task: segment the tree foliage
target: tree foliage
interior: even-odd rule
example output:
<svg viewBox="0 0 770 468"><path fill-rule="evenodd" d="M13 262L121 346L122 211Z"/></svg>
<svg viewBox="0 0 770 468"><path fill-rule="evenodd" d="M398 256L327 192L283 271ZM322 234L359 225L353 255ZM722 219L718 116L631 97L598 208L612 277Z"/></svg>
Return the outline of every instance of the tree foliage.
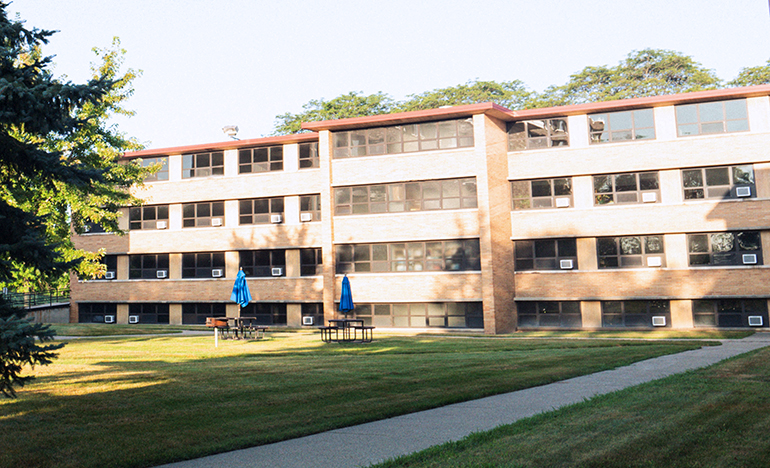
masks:
<svg viewBox="0 0 770 468"><path fill-rule="evenodd" d="M727 83L728 86L737 87L770 84L770 60L768 60L765 65L753 67L743 67L736 78Z"/></svg>
<svg viewBox="0 0 770 468"><path fill-rule="evenodd" d="M273 134L278 135L297 133L301 131L301 123L308 122L368 116L389 113L393 107L394 102L390 96L381 92L366 96L358 92L350 92L327 101L323 99L312 100L302 106L304 111L298 114L287 113L277 116Z"/></svg>
<svg viewBox="0 0 770 468"><path fill-rule="evenodd" d="M523 109L533 97L534 93L528 90L522 81L516 80L499 83L492 81L480 81L476 80L456 86L438 89L408 96L406 100L395 105L393 110L399 112L432 109L444 106L450 106L488 102L492 102L512 110Z"/></svg>
<svg viewBox="0 0 770 468"><path fill-rule="evenodd" d="M117 41L112 50L95 50L102 63L93 67L94 77L85 84L75 84L55 78L51 71L51 57L42 57L41 48L54 32L27 28L21 22L8 20L6 3L0 3L0 286L17 286L24 283L50 284L76 266L96 273L98 254L90 254L75 249L70 239L70 226L81 232L85 222L101 223L107 230L118 231L117 212L120 206L141 202L128 194L127 188L143 180L147 171L134 164L120 164L119 159L123 150L139 148L135 142L127 139L107 122L113 113L128 113L120 105L132 92L130 82L137 75L132 71L119 77L122 52ZM47 364L61 345L38 345L35 340L47 341L53 338L53 331L48 327L23 318L26 312L14 309L0 299L0 392L8 396L14 395L14 386L21 386L29 379L20 375L22 365Z"/></svg>

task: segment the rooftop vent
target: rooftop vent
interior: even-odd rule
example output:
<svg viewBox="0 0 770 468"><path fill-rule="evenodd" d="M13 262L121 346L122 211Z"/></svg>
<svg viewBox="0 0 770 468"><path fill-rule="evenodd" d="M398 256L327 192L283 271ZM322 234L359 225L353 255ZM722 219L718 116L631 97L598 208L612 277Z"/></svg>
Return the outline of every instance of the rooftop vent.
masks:
<svg viewBox="0 0 770 468"><path fill-rule="evenodd" d="M235 140L239 140L236 136L239 130L238 126L236 125L227 125L222 128L222 130L226 135Z"/></svg>

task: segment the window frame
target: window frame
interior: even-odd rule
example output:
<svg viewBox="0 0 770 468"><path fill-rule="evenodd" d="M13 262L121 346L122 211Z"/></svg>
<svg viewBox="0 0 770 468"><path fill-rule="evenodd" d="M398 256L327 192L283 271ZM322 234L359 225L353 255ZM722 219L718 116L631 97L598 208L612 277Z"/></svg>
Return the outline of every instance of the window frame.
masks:
<svg viewBox="0 0 770 468"><path fill-rule="evenodd" d="M316 168L320 167L319 144L318 142L309 142L307 143L300 143L298 149L299 153L298 158L299 170Z"/></svg>
<svg viewBox="0 0 770 468"><path fill-rule="evenodd" d="M566 117L552 117L544 119L534 119L511 122L507 124L508 148L508 152L541 149L547 149L557 147L569 147L569 133L568 118ZM538 136L539 131L544 133ZM519 137L514 135L522 135Z"/></svg>
<svg viewBox="0 0 770 468"><path fill-rule="evenodd" d="M514 242L514 271L551 271L574 270L578 270L578 260L576 238L554 238L552 239L536 239L518 240ZM560 268L561 260L572 260L572 268ZM548 244L552 244L553 248L554 256L543 256L544 250L548 250Z"/></svg>
<svg viewBox="0 0 770 468"><path fill-rule="evenodd" d="M217 201L215 202L201 202L182 204L182 228L213 227L225 227L225 205L224 201ZM219 226L212 225L213 220L218 218L222 220ZM190 216L190 210L193 210L193 216Z"/></svg>
<svg viewBox="0 0 770 468"><path fill-rule="evenodd" d="M246 251L239 251L239 267L248 278L278 278L286 276L286 249L255 249ZM272 268L281 268L281 275L272 275ZM260 262L260 257L267 257L266 262Z"/></svg>
<svg viewBox="0 0 770 468"><path fill-rule="evenodd" d="M222 303L182 303L182 324L198 324L202 325L206 323L206 317L226 317L226 305L223 301Z"/></svg>
<svg viewBox="0 0 770 468"><path fill-rule="evenodd" d="M129 231L144 230L158 230L157 223L164 220L168 229L169 217L169 204L161 205L148 205L129 207Z"/></svg>
<svg viewBox="0 0 770 468"><path fill-rule="evenodd" d="M265 198L243 199L239 200L239 225L283 224L285 221L285 201L284 197L263 197ZM281 214L281 223L272 223L272 215ZM266 203L266 207L268 211L256 211L257 207L264 208L259 205ZM251 211L245 211L245 208L249 208ZM244 221L248 218L248 221Z"/></svg>
<svg viewBox="0 0 770 468"><path fill-rule="evenodd" d="M141 167L148 167L157 164L161 164L160 170L154 174L148 175L144 180L144 182L148 182L169 181L169 156L158 156L160 157L144 158L139 158Z"/></svg>
<svg viewBox="0 0 770 468"><path fill-rule="evenodd" d="M138 279L147 280L164 279L157 277L157 271L167 271L166 278L168 278L169 266L169 254L136 254L134 255L129 255L129 279ZM136 265L137 261L139 265Z"/></svg>
<svg viewBox="0 0 770 468"><path fill-rule="evenodd" d="M738 164L740 165L716 166L681 169L683 196L685 201L704 200L756 198L756 177L753 164ZM729 180L729 184L709 184L709 173L718 170L726 169ZM740 187L750 187L751 191L751 195L744 197L737 197L737 189ZM742 170L747 174L750 172L750 176L751 182L748 183L740 181L737 171ZM694 175L698 172L699 181L695 178L686 176L689 172ZM701 185L693 185L699 182ZM715 195L711 195L713 189ZM697 196L699 192L703 196Z"/></svg>
<svg viewBox="0 0 770 468"><path fill-rule="evenodd" d="M356 303L356 308L351 312L354 318L363 320L365 325L378 327L417 328L484 328L483 321L483 306L481 302L415 302L413 303Z"/></svg>
<svg viewBox="0 0 770 468"><path fill-rule="evenodd" d="M104 316L109 315L117 316L117 303L78 303L78 323L105 323ZM115 320L112 324L117 323L117 320ZM83 319L88 318L88 321Z"/></svg>
<svg viewBox="0 0 770 468"><path fill-rule="evenodd" d="M570 208L574 206L572 183L572 176L568 177L561 177L542 179L533 179L515 180L511 181L511 203L512 211L519 211L537 209ZM558 206L558 199L567 198L569 202L567 206ZM539 195L546 184L548 184L549 195ZM557 194L556 191L563 192L566 187L568 193L561 193ZM527 195L523 195L526 188ZM536 193L537 191L538 195L532 195Z"/></svg>
<svg viewBox="0 0 770 468"><path fill-rule="evenodd" d="M300 276L319 276L323 274L323 261L322 248L305 248L300 250Z"/></svg>
<svg viewBox="0 0 770 468"><path fill-rule="evenodd" d="M602 328L671 328L671 306L669 300L631 300L609 301L601 301L601 308ZM665 326L653 326L652 321L652 317L662 316L666 318ZM633 303L638 306L644 305L644 311L630 309ZM619 312L610 310L611 314L606 311L611 307L619 304L620 309Z"/></svg>
<svg viewBox="0 0 770 468"><path fill-rule="evenodd" d="M637 109L622 111L597 113L587 115L588 126L589 130L589 144L595 144L615 143L622 142L652 140L656 140L654 120L654 108L647 108L645 109ZM613 120L618 125L618 117L625 116L626 114L630 116L631 126L626 128L617 128L613 129ZM647 126L637 125L637 121L647 117L642 117L643 112L648 113L652 126ZM645 136L644 130L651 130L651 135ZM601 137L605 134L608 135L606 141ZM624 138L623 134L629 136ZM603 120L598 118L603 116Z"/></svg>
<svg viewBox="0 0 770 468"><path fill-rule="evenodd" d="M321 194L313 194L311 195L302 195L299 197L300 217L300 222L303 213L308 213L311 215L311 220L307 222L316 222L322 220L321 211Z"/></svg>
<svg viewBox="0 0 770 468"><path fill-rule="evenodd" d="M720 134L742 132L750 130L748 115L748 109L746 97L745 98L733 99L702 102L690 104L681 104L675 106L675 113L677 129L677 137L684 137ZM715 120L704 120L702 117L705 112L705 106L713 106L716 104L721 104L721 119ZM738 103L743 102L741 111L745 117L739 118L727 118L727 111L729 103ZM685 110L695 109L695 121L687 120L683 122ZM717 123L722 129L718 131L712 131L717 129ZM704 126L708 126L708 130L704 131ZM686 126L690 131L684 130ZM740 124L745 121L745 125ZM733 111L738 110L736 107Z"/></svg>
<svg viewBox="0 0 770 468"><path fill-rule="evenodd" d="M525 328L541 328L545 327L564 328L582 328L582 306L580 301L516 301L518 327Z"/></svg>
<svg viewBox="0 0 770 468"><path fill-rule="evenodd" d="M335 267L337 274L348 273L391 273L422 272L433 273L441 271L481 271L480 260L480 248L479 239L460 239L429 241L362 244L336 244ZM463 252L461 257L455 258L461 248ZM439 245L441 250L440 255L438 251Z"/></svg>
<svg viewBox="0 0 770 468"><path fill-rule="evenodd" d="M687 235L688 260L688 266L695 268L708 267L733 266L758 266L763 265L762 242L761 230L745 230L743 231L733 231L698 233L691 233ZM739 249L740 243L737 237L742 235L753 235L758 236L757 249ZM715 250L715 236L723 236L727 234L732 235L732 240L733 246L729 251L721 250ZM707 241L705 246L707 250L692 250L695 246L696 237L701 238L706 237ZM747 264L743 262L743 255L756 254L756 263ZM708 264L700 261L707 258ZM697 249L702 249L702 239L701 244ZM694 258L700 259L694 263Z"/></svg>
<svg viewBox="0 0 770 468"><path fill-rule="evenodd" d="M224 175L224 151L215 151L213 152L207 152L191 154L184 154L182 157L182 179L200 178L222 176ZM207 164L203 162L204 156L207 160Z"/></svg>
<svg viewBox="0 0 770 468"><path fill-rule="evenodd" d="M182 279L189 279L201 278L205 279L212 279L227 278L225 252L190 252L182 254ZM215 278L211 275L213 269L222 269L222 277ZM191 271L194 274L190 275ZM192 262L193 266L190 266Z"/></svg>
<svg viewBox="0 0 770 468"><path fill-rule="evenodd" d="M692 306L693 324L694 328L716 328L735 327L758 328L766 328L770 325L768 321L767 299L743 298L726 298L724 299L697 299L692 301ZM763 323L761 327L749 326L748 321L748 317L760 315L763 319ZM739 305L741 311L736 311L736 307L727 307L731 302ZM759 309L750 308L751 305L760 305ZM703 318L713 318L707 322ZM739 317L740 325L735 319Z"/></svg>
<svg viewBox="0 0 770 468"><path fill-rule="evenodd" d="M129 316L139 316L139 323L158 324L170 324L169 303L143 303L131 302L129 305Z"/></svg>
<svg viewBox="0 0 770 468"><path fill-rule="evenodd" d="M664 235L659 235L631 236L618 236L596 237L597 262L599 269L642 268L666 268L665 239ZM628 239L639 239L639 245L640 253L623 253L624 247L623 242ZM600 244L604 243L609 244L610 242L614 243L614 254L602 254L603 250ZM660 250L658 251L648 251L650 244L653 240L657 240ZM660 258L661 265L650 265L650 258ZM615 261L609 261L609 259L615 259Z"/></svg>
<svg viewBox="0 0 770 468"><path fill-rule="evenodd" d="M248 148L242 148L238 150L238 175L283 171L284 166L283 163L283 145L277 145L275 146L264 146ZM246 158L249 162L244 162Z"/></svg>
<svg viewBox="0 0 770 468"><path fill-rule="evenodd" d="M594 206L610 206L654 203L661 203L660 196L660 180L659 171L644 171L642 172L634 172L596 175L592 176ZM618 190L618 179L622 177L626 178L633 175L635 179L635 190ZM656 189L642 189L642 176L654 175ZM597 182L601 183L599 179L610 180L610 190L598 191ZM650 193L655 193L655 200L651 202L649 201L644 201L644 195ZM635 194L635 200L631 201L621 201L622 199L627 198L629 194Z"/></svg>

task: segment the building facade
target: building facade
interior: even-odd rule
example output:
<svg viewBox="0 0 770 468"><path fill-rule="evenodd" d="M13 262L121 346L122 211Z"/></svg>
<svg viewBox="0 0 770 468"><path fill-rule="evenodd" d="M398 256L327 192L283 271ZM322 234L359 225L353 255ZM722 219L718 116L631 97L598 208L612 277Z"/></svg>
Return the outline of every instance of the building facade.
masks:
<svg viewBox="0 0 770 468"><path fill-rule="evenodd" d="M98 280L72 280L71 321L131 323L201 323L208 316L255 316L268 325L315 326L335 316L342 275L349 276L356 305L354 315L379 328L477 328L491 334L530 328L629 328L768 327L769 269L764 266L763 251L770 247L770 85L511 112L491 103L303 124L304 134L134 152L124 158L163 166L144 186L133 188L146 205L123 209L123 236L92 231L75 239L78 248L106 250L107 277ZM238 269L245 271L253 299L243 310L228 300Z"/></svg>

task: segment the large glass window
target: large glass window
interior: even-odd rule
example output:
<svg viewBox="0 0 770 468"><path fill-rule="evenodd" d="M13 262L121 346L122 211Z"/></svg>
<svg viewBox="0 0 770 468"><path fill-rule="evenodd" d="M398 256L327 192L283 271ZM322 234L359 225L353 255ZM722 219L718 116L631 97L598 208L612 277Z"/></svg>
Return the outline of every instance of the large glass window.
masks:
<svg viewBox="0 0 770 468"><path fill-rule="evenodd" d="M116 323L117 309L117 304L111 303L78 303L78 323Z"/></svg>
<svg viewBox="0 0 770 468"><path fill-rule="evenodd" d="M730 232L695 234L691 234L687 236L690 266L752 265L759 265L763 264L762 255L761 235L759 231L741 231L737 232Z"/></svg>
<svg viewBox="0 0 770 468"><path fill-rule="evenodd" d="M682 105L676 106L676 115L678 136L686 136L737 132L749 130L746 100L742 99Z"/></svg>
<svg viewBox="0 0 770 468"><path fill-rule="evenodd" d="M715 199L756 198L756 192L753 165L742 165L740 166L732 166L686 169L682 170L683 187L685 200L691 200L708 198Z"/></svg>
<svg viewBox="0 0 770 468"><path fill-rule="evenodd" d="M694 300L692 304L694 327L768 327L767 299L722 299L720 300Z"/></svg>
<svg viewBox="0 0 770 468"><path fill-rule="evenodd" d="M323 267L322 248L311 248L309 249L300 249L300 262L301 276L312 276L321 275L323 272Z"/></svg>
<svg viewBox="0 0 770 468"><path fill-rule="evenodd" d="M209 227L207 226L219 227L224 226L224 202L202 202L204 203L183 204L183 227Z"/></svg>
<svg viewBox="0 0 770 468"><path fill-rule="evenodd" d="M551 327L578 328L582 327L582 321L580 303L579 301L522 301L516 303L518 320L518 327Z"/></svg>
<svg viewBox="0 0 770 468"><path fill-rule="evenodd" d="M169 304L155 303L129 303L129 323L169 324Z"/></svg>
<svg viewBox="0 0 770 468"><path fill-rule="evenodd" d="M319 194L311 195L300 196L299 203L300 201L300 221L304 222L317 221L321 221L321 198Z"/></svg>
<svg viewBox="0 0 770 468"><path fill-rule="evenodd" d="M283 146L276 146L272 147L265 147L242 149L239 150L239 174L278 171L283 170Z"/></svg>
<svg viewBox="0 0 770 468"><path fill-rule="evenodd" d="M508 151L516 151L530 149L537 149L561 146L569 146L569 138L567 122L567 118L555 118L551 119L522 121L508 124L507 132L508 134Z"/></svg>
<svg viewBox="0 0 770 468"><path fill-rule="evenodd" d="M280 249L274 250L266 250L240 251L240 267L247 277L282 277L286 275L286 261L285 250Z"/></svg>
<svg viewBox="0 0 770 468"><path fill-rule="evenodd" d="M337 273L358 272L396 272L419 271L480 271L480 252L478 239L427 242L416 242L381 244L348 244L338 245L336 251L336 265Z"/></svg>
<svg viewBox="0 0 770 468"><path fill-rule="evenodd" d="M129 210L129 230L147 230L164 229L168 228L169 214L169 205L158 205L156 206L151 206L131 207Z"/></svg>
<svg viewBox="0 0 770 468"><path fill-rule="evenodd" d="M182 256L182 278L217 278L226 276L225 263L225 255L222 251L215 253L184 253Z"/></svg>
<svg viewBox="0 0 770 468"><path fill-rule="evenodd" d="M182 303L182 314L183 324L205 324L207 317L226 317L226 303Z"/></svg>
<svg viewBox="0 0 770 468"><path fill-rule="evenodd" d="M633 300L629 301L601 301L602 321L602 327L631 327L638 328L671 327L670 304L668 300Z"/></svg>
<svg viewBox="0 0 770 468"><path fill-rule="evenodd" d="M117 271L118 255L104 255L100 261L106 268L105 275L94 279L101 280L113 280L117 279Z"/></svg>
<svg viewBox="0 0 770 468"><path fill-rule="evenodd" d="M576 239L572 238L570 239L559 239L525 240L515 242L515 270L519 271L534 270L561 270L578 269L577 256Z"/></svg>
<svg viewBox="0 0 770 468"><path fill-rule="evenodd" d="M477 208L476 182L475 178L456 179L412 182L366 186L342 187L334 189L335 215L340 215L416 211L461 209L466 208Z"/></svg>
<svg viewBox="0 0 770 468"><path fill-rule="evenodd" d="M465 119L437 122L432 122L338 132L333 134L334 150L334 158L340 158L407 153L421 151L470 147L474 146L472 119Z"/></svg>
<svg viewBox="0 0 770 468"><path fill-rule="evenodd" d="M358 319L362 319L366 325L372 325L376 327L415 328L483 328L483 308L481 302L447 302L443 303L431 303L365 304L357 303L352 315Z"/></svg>
<svg viewBox="0 0 770 468"><path fill-rule="evenodd" d="M183 155L183 165L182 178L196 178L220 175L224 175L224 152L212 152L210 153L204 153Z"/></svg>
<svg viewBox="0 0 770 468"><path fill-rule="evenodd" d="M284 197L276 197L272 198L264 198L245 200L239 200L239 225L254 224L265 224L272 223L276 224L283 223L284 205Z"/></svg>
<svg viewBox="0 0 770 468"><path fill-rule="evenodd" d="M260 325L287 325L287 307L285 303L267 303L253 302L241 309L241 317L252 317L256 318L256 323Z"/></svg>
<svg viewBox="0 0 770 468"><path fill-rule="evenodd" d="M642 109L640 110L615 112L609 113L593 114L588 116L591 144L626 141L655 139L653 109Z"/></svg>
<svg viewBox="0 0 770 468"><path fill-rule="evenodd" d="M163 279L168 278L169 264L169 254L145 254L143 255L129 255L129 279Z"/></svg>
<svg viewBox="0 0 770 468"><path fill-rule="evenodd" d="M512 198L512 204L513 210L520 210L544 208L566 208L572 206L572 178L556 178L554 179L520 180L511 182Z"/></svg>
<svg viewBox="0 0 770 468"><path fill-rule="evenodd" d="M164 155L163 157L149 158L145 158L141 159L141 166L144 167L154 166L155 165L160 164L160 170L154 174L150 175L145 178L145 182L160 181L164 181L169 180L168 157Z"/></svg>
<svg viewBox="0 0 770 468"><path fill-rule="evenodd" d="M299 144L299 168L302 169L319 167L320 163L318 151L318 142L312 142L310 143L303 143Z"/></svg>
<svg viewBox="0 0 770 468"><path fill-rule="evenodd" d="M629 173L609 175L593 176L594 192L594 205L646 203L656 203L660 201L660 194L658 176L658 172L647 172L643 173Z"/></svg>
<svg viewBox="0 0 770 468"><path fill-rule="evenodd" d="M661 235L649 236L607 237L597 238L598 268L627 268L650 267L660 267L666 265L664 250L664 237Z"/></svg>

